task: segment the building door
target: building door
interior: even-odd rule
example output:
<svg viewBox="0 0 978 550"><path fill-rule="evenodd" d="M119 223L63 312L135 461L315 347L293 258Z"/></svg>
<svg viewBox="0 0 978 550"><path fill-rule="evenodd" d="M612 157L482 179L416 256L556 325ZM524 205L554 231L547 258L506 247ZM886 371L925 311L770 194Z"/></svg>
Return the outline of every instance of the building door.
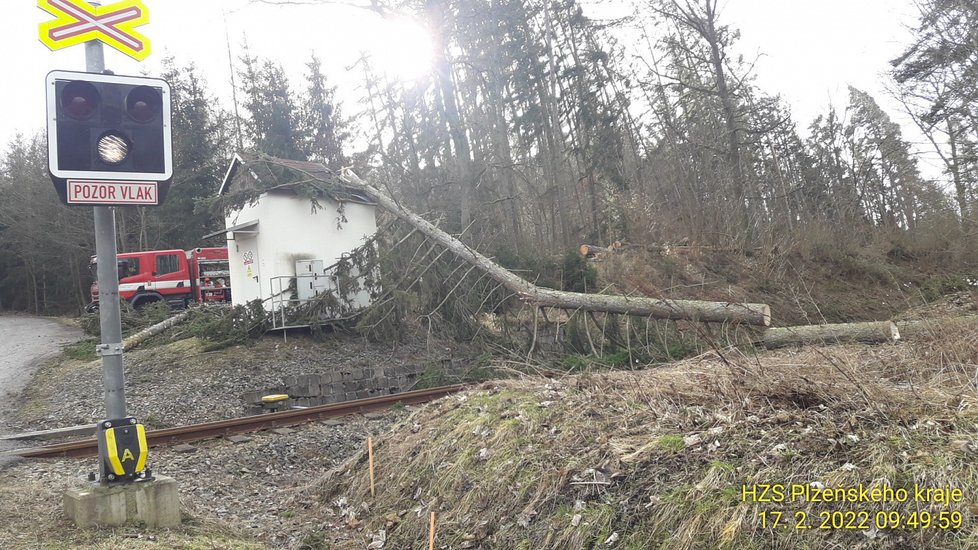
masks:
<svg viewBox="0 0 978 550"><path fill-rule="evenodd" d="M232 294L234 303L243 305L255 299L264 299L266 289L261 288L261 283L257 241L257 238L236 239L236 245L239 259L238 272L243 275L232 279Z"/></svg>

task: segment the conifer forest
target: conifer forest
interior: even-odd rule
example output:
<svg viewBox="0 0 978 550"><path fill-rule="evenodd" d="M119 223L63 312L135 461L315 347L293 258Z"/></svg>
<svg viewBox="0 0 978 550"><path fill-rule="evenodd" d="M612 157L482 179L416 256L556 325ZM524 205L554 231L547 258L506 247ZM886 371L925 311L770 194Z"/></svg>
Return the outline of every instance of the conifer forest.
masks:
<svg viewBox="0 0 978 550"><path fill-rule="evenodd" d="M974 242L978 228L978 4L973 0L920 0L914 41L888 67L889 93L926 141L913 145L878 97L850 86L847 104L828 105L814 120L798 120L783 99L758 86L753 60L733 53L741 33L725 19L720 0L642 0L632 16L619 20L590 20L576 0L416 0L395 4L380 0L362 7L382 13L406 13L424 23L433 43L433 70L410 83L388 77L366 55L348 70L359 84L339 95L336 75L326 74L321 61L309 53L304 78L288 78L279 61L248 48L247 37L233 37L235 98L218 98L191 59L167 58L162 76L172 85L174 176L165 206L117 209L118 251L206 246L201 237L224 227L224 216L214 198L233 154L241 150L283 158L320 161L334 169L347 167L483 253L517 266L522 258L560 256L584 243L693 243L763 254L870 247L884 255L926 259L939 250L942 265L978 264ZM45 314L76 312L89 301L89 259L95 250L91 208L65 208L54 193L47 173L46 140L39 120L37 132L21 134L0 148L0 309ZM917 148L940 158L940 174L926 177L918 166Z"/></svg>

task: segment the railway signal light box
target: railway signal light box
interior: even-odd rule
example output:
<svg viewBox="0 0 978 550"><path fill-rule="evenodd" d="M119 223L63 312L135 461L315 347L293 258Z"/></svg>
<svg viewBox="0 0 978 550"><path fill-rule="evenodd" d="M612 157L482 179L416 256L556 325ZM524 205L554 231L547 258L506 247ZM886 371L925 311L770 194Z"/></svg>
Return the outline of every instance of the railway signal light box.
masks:
<svg viewBox="0 0 978 550"><path fill-rule="evenodd" d="M172 163L170 87L163 79L65 71L52 71L46 78L49 170L61 200L68 204L107 205L157 205L163 202L173 170Z"/></svg>

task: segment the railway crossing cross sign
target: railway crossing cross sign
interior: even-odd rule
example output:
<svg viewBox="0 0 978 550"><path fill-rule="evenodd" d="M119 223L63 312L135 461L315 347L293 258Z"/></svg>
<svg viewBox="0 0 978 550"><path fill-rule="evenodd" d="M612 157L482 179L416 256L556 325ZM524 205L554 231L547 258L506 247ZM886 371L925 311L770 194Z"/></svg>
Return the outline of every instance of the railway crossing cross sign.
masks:
<svg viewBox="0 0 978 550"><path fill-rule="evenodd" d="M151 54L151 42L143 35L132 29L149 22L148 10L141 0L126 0L105 6L93 6L84 0L38 0L38 7L58 18L39 25L39 40L52 50L56 50L94 40L98 40L129 56L141 61Z"/></svg>

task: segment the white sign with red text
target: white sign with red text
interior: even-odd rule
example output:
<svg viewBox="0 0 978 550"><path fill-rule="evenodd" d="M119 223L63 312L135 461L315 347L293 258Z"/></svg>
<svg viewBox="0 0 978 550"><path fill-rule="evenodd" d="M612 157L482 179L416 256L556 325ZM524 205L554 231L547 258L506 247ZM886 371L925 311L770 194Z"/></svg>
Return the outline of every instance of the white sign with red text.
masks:
<svg viewBox="0 0 978 550"><path fill-rule="evenodd" d="M67 182L67 203L72 204L115 205L158 205L157 182L115 181L81 180L69 180Z"/></svg>

